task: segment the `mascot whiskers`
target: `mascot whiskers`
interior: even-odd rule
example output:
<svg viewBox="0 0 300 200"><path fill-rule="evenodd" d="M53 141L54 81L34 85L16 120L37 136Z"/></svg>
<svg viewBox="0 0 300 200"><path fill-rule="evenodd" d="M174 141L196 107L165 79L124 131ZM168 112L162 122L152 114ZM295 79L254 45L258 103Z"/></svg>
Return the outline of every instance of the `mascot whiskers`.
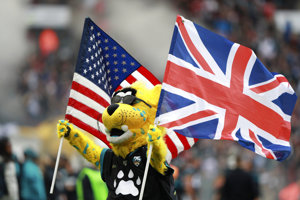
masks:
<svg viewBox="0 0 300 200"><path fill-rule="evenodd" d="M144 192L143 199L159 199L163 200L172 199L176 199L174 188L173 171L166 162L167 147L164 140L164 135L166 131L163 127L154 126L154 121L158 104L161 89L161 85L157 85L151 89L147 88L143 82L135 82L129 87L115 92L111 100L111 105L106 108L102 116L102 120L105 127L105 132L107 139L110 143L112 149L102 148L97 145L79 130L74 128L72 124L67 121L60 120L57 126L58 137L65 137L87 160L95 165L100 171L102 178L106 183L109 192L107 199L139 199L143 176L147 158L147 154L150 144L153 144L153 150L151 157L149 170Z"/></svg>

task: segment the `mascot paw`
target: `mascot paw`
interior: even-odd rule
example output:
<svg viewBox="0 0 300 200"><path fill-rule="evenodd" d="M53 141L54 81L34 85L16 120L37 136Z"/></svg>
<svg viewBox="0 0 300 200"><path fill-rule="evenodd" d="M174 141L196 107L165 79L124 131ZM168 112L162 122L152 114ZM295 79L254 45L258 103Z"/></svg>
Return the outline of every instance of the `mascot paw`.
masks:
<svg viewBox="0 0 300 200"><path fill-rule="evenodd" d="M151 125L149 126L148 135L148 142L150 142L151 143L156 141L160 139L162 134L161 135L161 130L157 127L153 125Z"/></svg>
<svg viewBox="0 0 300 200"><path fill-rule="evenodd" d="M64 137L68 137L70 135L71 129L73 129L72 123L71 125L67 120L59 120L59 121L57 125L57 134L59 138Z"/></svg>

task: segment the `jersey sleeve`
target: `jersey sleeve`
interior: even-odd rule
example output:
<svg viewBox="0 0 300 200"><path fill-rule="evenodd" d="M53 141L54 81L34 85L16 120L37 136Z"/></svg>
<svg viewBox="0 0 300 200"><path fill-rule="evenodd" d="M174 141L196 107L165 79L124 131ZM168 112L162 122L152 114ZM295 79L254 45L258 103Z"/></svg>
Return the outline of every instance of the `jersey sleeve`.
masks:
<svg viewBox="0 0 300 200"><path fill-rule="evenodd" d="M100 156L100 170L101 176L104 181L106 181L106 177L111 173L111 169L113 157L114 155L112 150L108 148L104 148L101 153Z"/></svg>

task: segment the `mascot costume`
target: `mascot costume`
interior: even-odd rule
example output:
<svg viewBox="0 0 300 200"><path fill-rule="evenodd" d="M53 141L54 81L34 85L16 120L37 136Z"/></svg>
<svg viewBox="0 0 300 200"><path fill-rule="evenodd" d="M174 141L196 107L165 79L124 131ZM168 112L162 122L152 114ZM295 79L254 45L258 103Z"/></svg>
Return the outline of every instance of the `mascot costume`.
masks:
<svg viewBox="0 0 300 200"><path fill-rule="evenodd" d="M149 146L153 145L149 169L144 192L143 199L160 200L176 199L173 176L173 170L166 161L167 147L164 140L165 128L157 126L153 126L161 90L161 85L157 85L151 89L147 88L143 82L134 82L131 86L118 91L112 96L111 105L106 108L102 116L102 120L105 127L105 132L107 139L110 143L112 149L103 148L99 147L79 130L74 128L68 121L60 120L57 126L58 137L65 137L69 142L73 146L81 153L83 157L100 169L100 173L108 188L109 193L107 199L138 199L141 191L142 181L146 163Z"/></svg>

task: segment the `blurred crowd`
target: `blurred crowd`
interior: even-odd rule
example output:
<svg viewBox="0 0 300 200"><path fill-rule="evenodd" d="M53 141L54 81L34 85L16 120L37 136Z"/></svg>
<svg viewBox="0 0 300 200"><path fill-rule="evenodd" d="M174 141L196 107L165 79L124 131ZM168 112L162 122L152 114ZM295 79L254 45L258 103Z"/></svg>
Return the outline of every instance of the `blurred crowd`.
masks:
<svg viewBox="0 0 300 200"><path fill-rule="evenodd" d="M52 30L29 30L28 33L29 42L34 47L32 52L30 52L20 71L20 77L18 85L18 90L22 97L25 111L28 116L27 122L33 121L35 123L64 112L66 107L66 101L71 82L72 77L74 70L74 54L72 46L72 35L66 31L59 32L57 33ZM58 37L63 37L62 42L56 46L50 46L45 45L45 48L40 41L49 40L58 42Z"/></svg>
<svg viewBox="0 0 300 200"><path fill-rule="evenodd" d="M88 164L83 169L75 170L72 166L70 160L67 156L62 155L59 164L54 186L51 194L50 192L56 160L54 156L41 154L32 147L25 148L23 152L23 156L17 156L13 151L13 144L8 137L2 137L0 140L0 200L44 200L48 199L55 200L73 200L77 199L80 200L95 199L90 196L87 198L83 198L83 194L86 193L93 196L93 191L89 191L89 187L86 185L91 185L93 181L89 181L90 177L88 177L91 172L97 181L98 189L99 191L103 182L101 179L100 172Z"/></svg>
<svg viewBox="0 0 300 200"><path fill-rule="evenodd" d="M172 164L177 167L179 172L176 181L177 192L182 200L207 199L222 199L222 189L225 185L228 172L237 166L237 155L241 158L239 167L251 175L253 181L257 186L257 199L272 200L276 199L285 200L284 193L287 186L299 182L300 178L300 106L298 100L292 118L291 144L293 149L291 156L284 162L279 162L266 159L256 155L248 150L244 149L234 142L222 141L201 140L190 150L182 153L179 157L173 160ZM287 23L284 32L277 31L274 19L274 15L278 9L296 9L299 2L290 0L285 1L281 0L272 1L262 0L234 0L230 1L220 0L177 0L168 2L181 12L183 16L220 34L233 41L252 48L264 65L271 71L285 75L296 92L298 97L300 92L300 55L300 38L298 34L294 33L291 24ZM34 48L21 70L18 90L22 97L29 121L37 121L45 119L50 116L54 116L65 112L66 104L77 52L73 45L75 41L80 41L67 31L55 31L55 36L61 41L57 47L53 47L51 51L42 51L40 45L40 37L43 30L29 31L28 37ZM44 168L45 179L47 183L45 187L49 190L49 173L47 169L53 169L52 164ZM64 174L73 177L72 171L67 165L65 161ZM74 194L70 191L61 192L66 196Z"/></svg>

